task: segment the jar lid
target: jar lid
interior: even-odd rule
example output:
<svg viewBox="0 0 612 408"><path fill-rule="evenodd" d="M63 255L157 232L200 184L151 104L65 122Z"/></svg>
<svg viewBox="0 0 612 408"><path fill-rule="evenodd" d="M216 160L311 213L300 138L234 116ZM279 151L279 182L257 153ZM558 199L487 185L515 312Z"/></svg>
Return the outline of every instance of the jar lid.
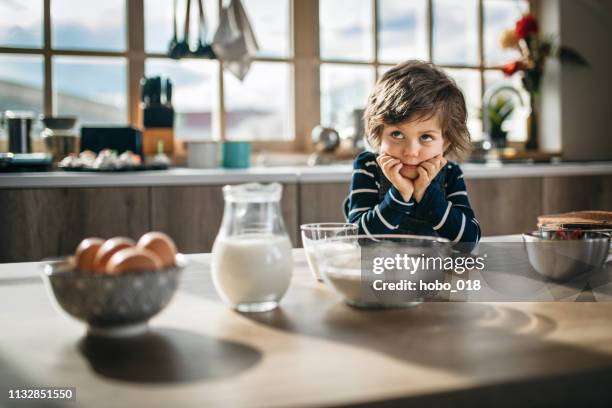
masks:
<svg viewBox="0 0 612 408"><path fill-rule="evenodd" d="M7 119L34 119L34 113L30 111L18 111L8 110L4 112L4 117Z"/></svg>
<svg viewBox="0 0 612 408"><path fill-rule="evenodd" d="M229 202L252 202L256 203L280 201L282 192L282 184L275 182L267 184L257 183L250 183L235 185L227 185L223 187L223 192L225 200Z"/></svg>

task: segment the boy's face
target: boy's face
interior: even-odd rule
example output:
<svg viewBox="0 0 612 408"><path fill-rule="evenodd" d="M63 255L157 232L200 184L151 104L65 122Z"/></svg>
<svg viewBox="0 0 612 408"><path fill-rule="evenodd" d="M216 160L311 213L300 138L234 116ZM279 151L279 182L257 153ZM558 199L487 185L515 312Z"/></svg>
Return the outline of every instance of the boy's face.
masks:
<svg viewBox="0 0 612 408"><path fill-rule="evenodd" d="M403 165L400 171L401 176L411 179L416 179L418 176L417 168L419 164L438 155L442 155L448 146L448 142L443 138L442 131L438 123L436 115L426 120L405 121L394 125L384 125L381 136L380 152L385 153L402 161Z"/></svg>

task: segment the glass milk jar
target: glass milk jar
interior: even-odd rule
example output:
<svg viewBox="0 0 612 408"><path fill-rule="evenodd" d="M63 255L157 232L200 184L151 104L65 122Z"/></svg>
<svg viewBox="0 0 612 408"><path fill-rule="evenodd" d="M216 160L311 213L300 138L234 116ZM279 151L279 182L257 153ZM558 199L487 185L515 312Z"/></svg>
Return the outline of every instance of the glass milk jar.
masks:
<svg viewBox="0 0 612 408"><path fill-rule="evenodd" d="M223 191L225 202L224 213L221 226L212 249L212 271L214 284L218 294L231 307L242 312L260 312L274 309L289 287L293 269L292 246L285 228L280 208L282 186L277 183L266 184L251 183L233 186L224 186Z"/></svg>

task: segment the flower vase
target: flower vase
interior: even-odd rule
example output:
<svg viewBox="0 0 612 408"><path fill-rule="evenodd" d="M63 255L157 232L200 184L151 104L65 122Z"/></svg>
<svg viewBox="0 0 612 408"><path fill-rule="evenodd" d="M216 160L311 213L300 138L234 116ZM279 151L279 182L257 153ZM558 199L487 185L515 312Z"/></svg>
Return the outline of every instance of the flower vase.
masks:
<svg viewBox="0 0 612 408"><path fill-rule="evenodd" d="M531 111L528 118L528 131L527 140L525 144L526 150L537 150L539 147L539 95L534 92L530 92L530 97Z"/></svg>

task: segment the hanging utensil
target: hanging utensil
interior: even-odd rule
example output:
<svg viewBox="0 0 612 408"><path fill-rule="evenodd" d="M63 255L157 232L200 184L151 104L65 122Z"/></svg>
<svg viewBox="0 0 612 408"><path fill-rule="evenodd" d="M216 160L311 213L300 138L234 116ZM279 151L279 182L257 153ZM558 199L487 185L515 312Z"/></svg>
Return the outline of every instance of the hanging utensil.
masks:
<svg viewBox="0 0 612 408"><path fill-rule="evenodd" d="M199 16L198 44L197 48L191 55L202 58L211 59L216 59L216 56L210 44L207 43L207 39L208 33L204 9L203 0L198 0Z"/></svg>
<svg viewBox="0 0 612 408"><path fill-rule="evenodd" d="M224 62L224 68L232 73L241 81L245 78L256 55L259 48L255 36L253 29L249 21L248 17L240 0L230 0L230 3L222 9L219 25L215 34L212 44L213 49L218 58L222 58Z"/></svg>
<svg viewBox="0 0 612 408"><path fill-rule="evenodd" d="M191 0L187 0L185 20L184 23L184 27L183 40L177 43L176 51L177 59L179 59L189 55L190 54L189 43L189 38L190 16Z"/></svg>
<svg viewBox="0 0 612 408"><path fill-rule="evenodd" d="M174 59L178 59L181 57L177 51L178 42L177 29L177 0L173 0L173 36L168 46L168 50L167 54L170 58Z"/></svg>

